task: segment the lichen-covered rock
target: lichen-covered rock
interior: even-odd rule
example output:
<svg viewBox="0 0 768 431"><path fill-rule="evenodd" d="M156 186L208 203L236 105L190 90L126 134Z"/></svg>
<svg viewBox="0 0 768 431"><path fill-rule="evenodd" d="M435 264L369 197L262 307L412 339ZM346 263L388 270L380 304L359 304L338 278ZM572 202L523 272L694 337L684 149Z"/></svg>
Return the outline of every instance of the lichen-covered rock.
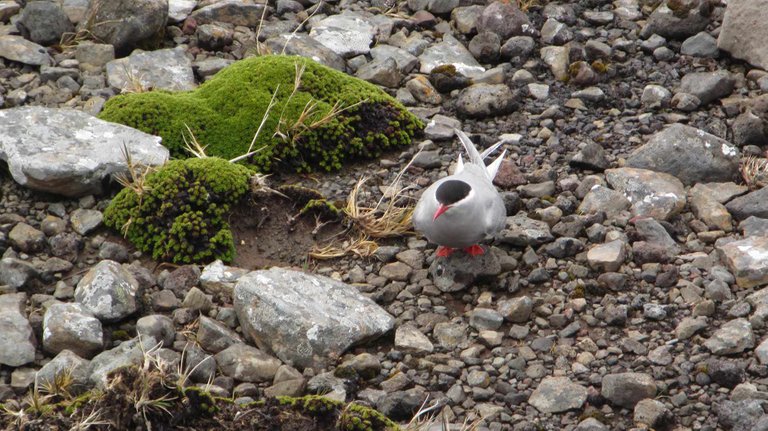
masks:
<svg viewBox="0 0 768 431"><path fill-rule="evenodd" d="M99 319L107 321L118 321L135 312L138 308L136 298L139 285L133 275L116 262L108 260L103 260L90 269L79 282L75 291L75 300L82 305L90 312Z"/></svg>
<svg viewBox="0 0 768 431"><path fill-rule="evenodd" d="M252 149L263 149L248 158L247 162L264 171L274 169L278 159L287 167L302 171L318 168L329 170L340 168L343 160L358 157L376 157L384 150L409 144L416 130L422 127L421 121L404 109L400 103L373 85L321 65L306 58L287 56L263 56L249 58L232 64L194 91L177 93L153 92L120 95L108 101L100 117L106 120L124 124L163 137L163 142L173 156L185 156L183 136L187 126L210 155L229 159L246 154L253 141ZM261 132L253 143L254 135L266 113L267 117ZM300 87L294 92L296 74L300 75ZM266 112L274 93L274 106Z"/></svg>
<svg viewBox="0 0 768 431"><path fill-rule="evenodd" d="M140 196L131 188L125 188L114 198L104 213L104 221L106 225L125 233L126 237L141 251L151 254L153 258L178 263L207 262L217 259L228 262L234 258L234 242L226 217L232 205L236 204L246 193L251 172L247 167L230 163L219 158L204 158L200 159L174 160L147 176L144 191Z"/></svg>

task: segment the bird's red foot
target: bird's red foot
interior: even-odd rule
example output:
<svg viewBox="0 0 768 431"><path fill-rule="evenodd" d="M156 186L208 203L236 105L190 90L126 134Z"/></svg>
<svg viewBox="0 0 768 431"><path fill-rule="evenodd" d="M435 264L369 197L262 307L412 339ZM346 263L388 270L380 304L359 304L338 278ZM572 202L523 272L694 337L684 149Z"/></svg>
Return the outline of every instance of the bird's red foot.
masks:
<svg viewBox="0 0 768 431"><path fill-rule="evenodd" d="M441 257L447 257L451 255L452 253L456 251L456 249L454 248L439 246L436 251L436 256Z"/></svg>
<svg viewBox="0 0 768 431"><path fill-rule="evenodd" d="M469 247L467 247L463 249L468 255L473 256L484 255L486 251L485 250L482 246L476 244Z"/></svg>

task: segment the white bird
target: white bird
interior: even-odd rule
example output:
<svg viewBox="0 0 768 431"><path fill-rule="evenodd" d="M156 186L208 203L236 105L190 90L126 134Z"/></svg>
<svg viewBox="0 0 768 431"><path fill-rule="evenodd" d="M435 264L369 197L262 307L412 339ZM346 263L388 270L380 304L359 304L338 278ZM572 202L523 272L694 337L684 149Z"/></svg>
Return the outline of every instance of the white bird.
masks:
<svg viewBox="0 0 768 431"><path fill-rule="evenodd" d="M439 180L428 187L423 193L416 206L413 216L413 223L416 230L420 232L431 242L438 244L437 256L448 256L458 248L473 256L486 253L478 243L488 236L493 236L505 227L506 211L503 201L492 182L506 153L506 149L487 167L483 160L501 145L501 141L480 154L467 135L458 130L454 130L469 157L469 162L465 165L460 154L454 174Z"/></svg>

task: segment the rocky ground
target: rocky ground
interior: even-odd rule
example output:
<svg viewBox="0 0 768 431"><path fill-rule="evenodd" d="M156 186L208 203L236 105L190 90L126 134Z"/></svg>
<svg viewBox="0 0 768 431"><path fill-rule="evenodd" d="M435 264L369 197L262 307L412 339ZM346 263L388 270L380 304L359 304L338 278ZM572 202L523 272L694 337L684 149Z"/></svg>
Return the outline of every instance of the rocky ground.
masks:
<svg viewBox="0 0 768 431"><path fill-rule="evenodd" d="M78 0L0 2L0 157L6 162L0 194L0 398L5 409L0 422L14 430L17 410L33 408L22 398L39 381L71 368L76 386L107 388L106 374L126 364L141 364L147 350L189 371L189 381L240 404L271 395L325 394L336 400L374 406L395 421L407 422L427 397L452 424L483 418L481 429L546 430L671 429L683 430L768 429L768 343L764 343L767 313L768 204L763 153L768 85L765 14L758 1L723 3L695 0L534 3L472 3L456 0L324 2L280 0L265 6L248 0L171 0L168 15L162 0L145 0L137 12ZM452 128L464 129L481 148L502 140L509 155L496 181L508 207L507 225L482 258L434 259L434 246L415 235L383 240L373 257L307 258L316 228L309 219L301 229L286 230L284 240L258 241L260 223L234 223L239 254L234 265L176 266L153 262L100 223L115 187L103 187L102 177L121 168L93 143L117 131L59 107L97 114L107 99L123 91L191 89L231 62L267 51L304 55L384 87L427 123L423 136L403 152L348 166L338 175L274 175L271 181L314 186L330 199L345 201L360 176L370 176L360 199L373 203L413 157L403 182L412 196L452 169L459 149ZM263 235L282 235L280 221L297 209L255 204L239 214L265 213L272 226ZM151 136L123 135L126 140L145 143L148 157L165 155ZM306 276L288 269L248 272L275 264L327 277ZM110 33L95 21L128 28ZM111 18L127 15L135 20L123 23ZM66 156L44 158L55 150Z"/></svg>

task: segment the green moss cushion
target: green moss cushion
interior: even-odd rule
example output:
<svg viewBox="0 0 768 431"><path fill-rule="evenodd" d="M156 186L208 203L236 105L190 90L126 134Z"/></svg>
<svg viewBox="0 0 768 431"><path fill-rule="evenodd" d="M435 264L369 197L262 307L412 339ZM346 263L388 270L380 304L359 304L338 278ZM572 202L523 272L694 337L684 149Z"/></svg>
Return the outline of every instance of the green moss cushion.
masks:
<svg viewBox="0 0 768 431"><path fill-rule="evenodd" d="M105 120L124 124L163 137L163 143L175 157L190 157L183 148L183 134L188 126L209 155L231 159L246 153L274 93L275 103L253 148L265 148L248 160L260 171L271 171L279 160L292 169L306 171L319 168L326 170L339 169L343 160L359 157L378 157L383 150L410 144L412 137L424 125L397 101L375 86L302 57L275 55L249 58L239 61L224 69L194 91L174 93L157 91L116 96L108 101L99 117ZM341 111L327 119L328 114L334 110ZM297 72L300 76L299 85L295 90Z"/></svg>
<svg viewBox="0 0 768 431"><path fill-rule="evenodd" d="M155 259L177 263L203 263L218 259L228 262L234 258L234 242L226 217L231 207L244 197L249 187L249 180L252 174L249 168L217 158L174 160L148 175L142 192L138 193L132 188L125 188L118 193L104 212L104 222L109 226L124 233L128 239L140 250L150 254Z"/></svg>

